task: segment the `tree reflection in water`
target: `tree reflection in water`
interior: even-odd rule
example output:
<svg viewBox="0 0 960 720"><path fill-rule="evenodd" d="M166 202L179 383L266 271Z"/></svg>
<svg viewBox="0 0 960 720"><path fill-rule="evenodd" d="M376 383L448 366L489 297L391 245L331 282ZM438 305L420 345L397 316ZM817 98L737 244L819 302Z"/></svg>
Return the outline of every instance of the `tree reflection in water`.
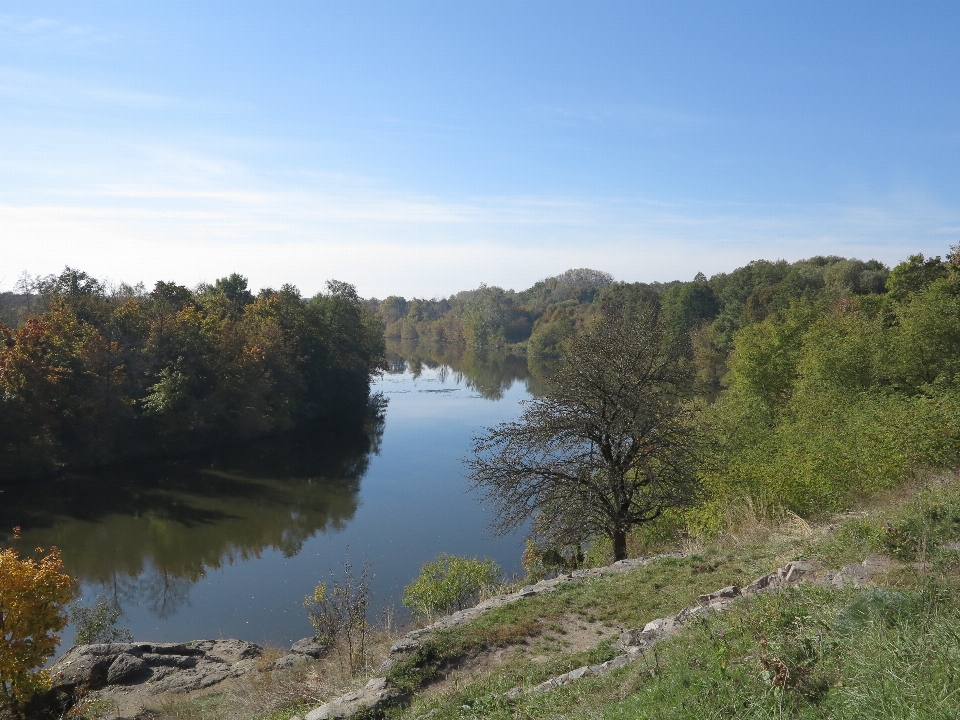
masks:
<svg viewBox="0 0 960 720"><path fill-rule="evenodd" d="M554 367L551 361L532 362L529 366L526 359L497 349L478 350L455 345L413 340L388 339L387 343L388 373L399 374L409 370L415 378L420 376L426 368L437 371L439 380L444 383L452 371L455 383L462 383L485 398L499 401L515 381L524 381L529 393L536 396L541 394L547 377Z"/></svg>
<svg viewBox="0 0 960 720"><path fill-rule="evenodd" d="M0 533L21 526L22 540L0 536L0 542L14 545L26 555L37 547L59 546L68 571L86 585L97 585L117 606L140 604L162 619L172 616L187 601L190 588L211 569L258 556L270 548L289 558L298 553L306 540L319 532L342 530L356 513L360 481L368 466L369 455L377 453L383 430L385 401L376 395L366 412L307 427L274 438L171 461L122 466L95 473L69 475L41 483L4 485L0 510Z"/></svg>

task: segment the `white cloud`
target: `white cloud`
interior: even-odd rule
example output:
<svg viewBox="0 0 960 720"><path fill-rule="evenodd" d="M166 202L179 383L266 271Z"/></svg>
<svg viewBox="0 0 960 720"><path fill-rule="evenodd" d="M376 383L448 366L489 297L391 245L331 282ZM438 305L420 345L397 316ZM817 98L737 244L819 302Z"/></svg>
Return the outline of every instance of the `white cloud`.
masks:
<svg viewBox="0 0 960 720"><path fill-rule="evenodd" d="M247 275L255 288L292 282L309 294L321 289L326 278L352 281L363 295L442 296L486 282L519 289L571 267L595 267L626 281L689 279L699 270L709 274L731 270L757 258L793 260L817 254L874 257L891 264L912 253L943 254L954 240L960 214L908 197L882 206L835 206L811 208L729 207L599 200L571 202L563 199L501 198L446 203L440 199L388 193L341 194L302 188L264 191L145 189L109 190L77 205L0 205L0 245L4 247L0 288L9 289L22 271L45 275L69 265L116 280L151 284L161 278L191 284L236 272Z"/></svg>
<svg viewBox="0 0 960 720"><path fill-rule="evenodd" d="M203 150L138 139L92 137L66 133L49 139L20 130L0 139L0 289L10 289L23 270L35 275L57 272L66 264L119 281L152 283L161 278L191 284L241 271L255 287L294 282L306 293L318 292L329 277L353 282L363 295L446 295L484 282L519 289L571 267L594 267L626 281L688 279L700 270L708 274L728 271L757 258L794 260L820 253L874 258L893 264L912 253L942 254L957 240L960 211L908 193L885 198L828 205L780 205L713 203L684 199L514 196L454 197L394 191L369 178L311 171L270 176L231 155L207 149L224 143L198 142Z"/></svg>
<svg viewBox="0 0 960 720"><path fill-rule="evenodd" d="M62 50L65 41L75 46L80 45L103 44L116 41L120 36L114 32L108 32L90 25L67 22L47 17L26 17L3 14L0 18L0 31L14 34Z"/></svg>

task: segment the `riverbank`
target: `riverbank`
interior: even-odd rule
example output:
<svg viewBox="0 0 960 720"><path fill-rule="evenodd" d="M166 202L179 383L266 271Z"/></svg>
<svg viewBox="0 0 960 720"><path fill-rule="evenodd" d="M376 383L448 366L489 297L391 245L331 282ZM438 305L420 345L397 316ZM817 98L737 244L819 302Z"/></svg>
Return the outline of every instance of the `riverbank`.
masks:
<svg viewBox="0 0 960 720"><path fill-rule="evenodd" d="M792 517L778 524L756 517L743 519L737 530L700 545L689 543L672 554L615 571L598 570L520 591L509 603L501 599L394 640L392 655L384 637L371 655L368 674L351 678L337 673L333 658L305 661L300 667L252 672L233 685L203 697L184 697L148 712L158 720L208 717L318 720L363 705L356 700L373 699L379 705L371 713L392 718L535 717L892 717L889 708L906 708L925 717L956 717L960 712L952 669L958 660L955 639L960 633L960 551L960 489L955 475L935 478L874 500L871 504L810 525ZM752 582L765 577L773 592L749 592Z"/></svg>

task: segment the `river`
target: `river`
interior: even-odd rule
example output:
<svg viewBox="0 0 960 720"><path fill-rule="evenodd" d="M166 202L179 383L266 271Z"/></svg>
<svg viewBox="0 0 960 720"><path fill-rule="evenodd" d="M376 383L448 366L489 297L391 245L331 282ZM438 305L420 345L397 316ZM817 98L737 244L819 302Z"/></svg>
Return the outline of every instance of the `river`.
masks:
<svg viewBox="0 0 960 720"><path fill-rule="evenodd" d="M368 562L373 599L371 618L393 606L402 618L401 591L418 573L420 564L444 553L494 558L508 575L521 572L522 532L496 539L486 528L491 518L465 479L462 460L469 452L471 438L487 426L515 418L536 384L522 359L430 351L409 344L390 346L389 369L373 385L387 403L384 412L362 424L309 428L280 438L166 462L143 463L65 477L39 484L5 486L0 497L0 528L22 527L21 551L54 545L61 549L67 571L79 579L83 602L90 605L103 596L123 609L119 623L140 640L168 641L226 637L283 645L312 633L302 601L319 581L341 578L346 557L358 572ZM71 626L64 631L62 649L70 646L75 632Z"/></svg>

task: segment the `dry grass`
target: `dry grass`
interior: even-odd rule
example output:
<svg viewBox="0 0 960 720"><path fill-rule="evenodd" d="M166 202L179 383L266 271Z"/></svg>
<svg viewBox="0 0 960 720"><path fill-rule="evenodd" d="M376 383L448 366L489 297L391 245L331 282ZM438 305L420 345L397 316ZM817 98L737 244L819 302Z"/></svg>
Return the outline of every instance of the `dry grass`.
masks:
<svg viewBox="0 0 960 720"><path fill-rule="evenodd" d="M335 652L318 661L309 660L292 668L281 670L269 670L270 662L286 652L273 648L265 650L259 669L234 681L225 682L205 693L183 698L170 699L149 710L147 716L152 720L207 720L211 718L226 720L249 720L253 718L284 720L296 714L300 714L328 700L360 687L388 656L390 645L395 641L399 631L393 627L389 633L382 629L368 634L368 651L365 664L355 675L351 675L348 668L342 667Z"/></svg>

